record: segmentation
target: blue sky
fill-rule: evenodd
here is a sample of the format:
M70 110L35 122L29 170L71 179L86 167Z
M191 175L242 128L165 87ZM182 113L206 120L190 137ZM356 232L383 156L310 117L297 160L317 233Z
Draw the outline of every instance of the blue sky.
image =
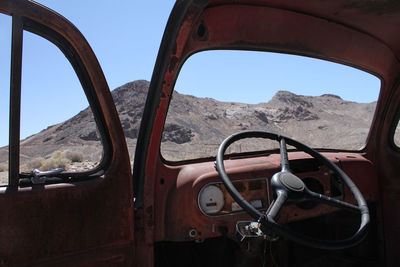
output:
M300 95L319 96L323 94L335 94L346 100L364 103L368 103L377 100L380 84L380 80L374 76L354 68L335 63L300 56L251 51L207 51L193 55L185 62L180 73L175 87L177 91L202 97L212 97L220 101L241 102L254 104L269 101L278 90L288 91Z
M376 100L379 80L356 70L346 67L313 59L267 53L218 51L201 53L190 58L184 66L177 84L177 91L203 97L207 96L226 101L256 103L268 101L277 90L288 90L298 94L309 95L321 95L321 93L334 93L345 99L360 102L370 102ZM58 12L75 24L86 38L97 56L110 88L113 89L128 82L139 79L150 80L165 25L174 2L170 0L156 1L99 1L89 0L81 1L75 0L65 1L41 0L39 2ZM55 46L40 38L25 32L23 61L21 139L33 134L51 125L61 122L71 117L87 106L81 87L72 69L64 57ZM4 130L0 132L0 145L6 145L8 141L8 123L9 67L11 19L0 13L0 126Z

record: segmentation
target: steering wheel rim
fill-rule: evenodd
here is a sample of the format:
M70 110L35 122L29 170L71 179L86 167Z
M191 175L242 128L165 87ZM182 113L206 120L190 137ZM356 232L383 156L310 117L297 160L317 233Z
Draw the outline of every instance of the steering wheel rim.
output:
M368 230L370 219L368 207L364 198L359 190L352 180L338 167L321 154L313 149L291 138L265 131L242 131L226 138L219 147L216 159L216 168L227 190L235 201L254 219L261 223L263 230L274 232L287 238L302 244L317 248L332 249L341 249L354 246L363 240ZM270 206L266 214L262 213L245 200L233 185L226 172L223 159L226 149L233 143L239 140L248 138L261 138L273 140L280 142L280 147L282 166L281 172L275 174L271 179L271 184L274 188L278 197ZM305 196L318 200L326 204L352 210L360 213L361 217L360 225L358 229L351 237L340 240L325 240L313 238L294 231L276 222L275 218L285 203L288 198L297 197L302 194L306 194ZM351 191L357 203L357 206L316 193L308 189L300 179L290 172L286 143L293 146L319 160L342 179Z

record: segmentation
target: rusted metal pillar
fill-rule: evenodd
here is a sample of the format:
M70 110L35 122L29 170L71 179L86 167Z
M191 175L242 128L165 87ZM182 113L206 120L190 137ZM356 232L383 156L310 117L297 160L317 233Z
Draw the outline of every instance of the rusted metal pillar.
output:
M18 187L19 177L19 169L20 131L20 117L21 95L22 60L23 38L23 25L21 17L13 15L12 20L12 38L11 61L10 95L10 105L9 138L9 187Z

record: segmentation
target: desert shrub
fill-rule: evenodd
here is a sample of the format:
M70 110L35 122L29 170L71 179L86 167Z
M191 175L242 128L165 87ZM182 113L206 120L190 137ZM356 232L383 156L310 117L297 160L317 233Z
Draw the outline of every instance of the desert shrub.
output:
M74 151L66 151L64 154L66 158L70 160L72 162L82 162L84 156L82 152Z
M64 157L63 152L62 152L58 150L57 150L53 152L52 157L54 159L62 158Z
M52 155L52 157L48 159L45 160L40 167L40 170L44 171L59 168L65 168L68 163L70 163L70 160L64 157L63 153L60 151L55 151Z
M35 169L39 169L45 160L44 158L40 157L32 159L30 161L26 163L26 165L27 169L31 170Z
M66 166L69 162L69 160L65 158L50 158L46 160L45 160L40 167L40 170L45 171L54 169L59 168L65 168Z

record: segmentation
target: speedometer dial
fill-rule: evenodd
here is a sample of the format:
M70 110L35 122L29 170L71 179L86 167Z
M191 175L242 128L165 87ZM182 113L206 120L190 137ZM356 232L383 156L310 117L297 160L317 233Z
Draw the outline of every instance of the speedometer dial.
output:
M218 213L223 207L225 203L224 198L223 192L222 191L218 186L212 185L207 185L201 189L198 200L200 209L201 209L204 214L210 215Z

